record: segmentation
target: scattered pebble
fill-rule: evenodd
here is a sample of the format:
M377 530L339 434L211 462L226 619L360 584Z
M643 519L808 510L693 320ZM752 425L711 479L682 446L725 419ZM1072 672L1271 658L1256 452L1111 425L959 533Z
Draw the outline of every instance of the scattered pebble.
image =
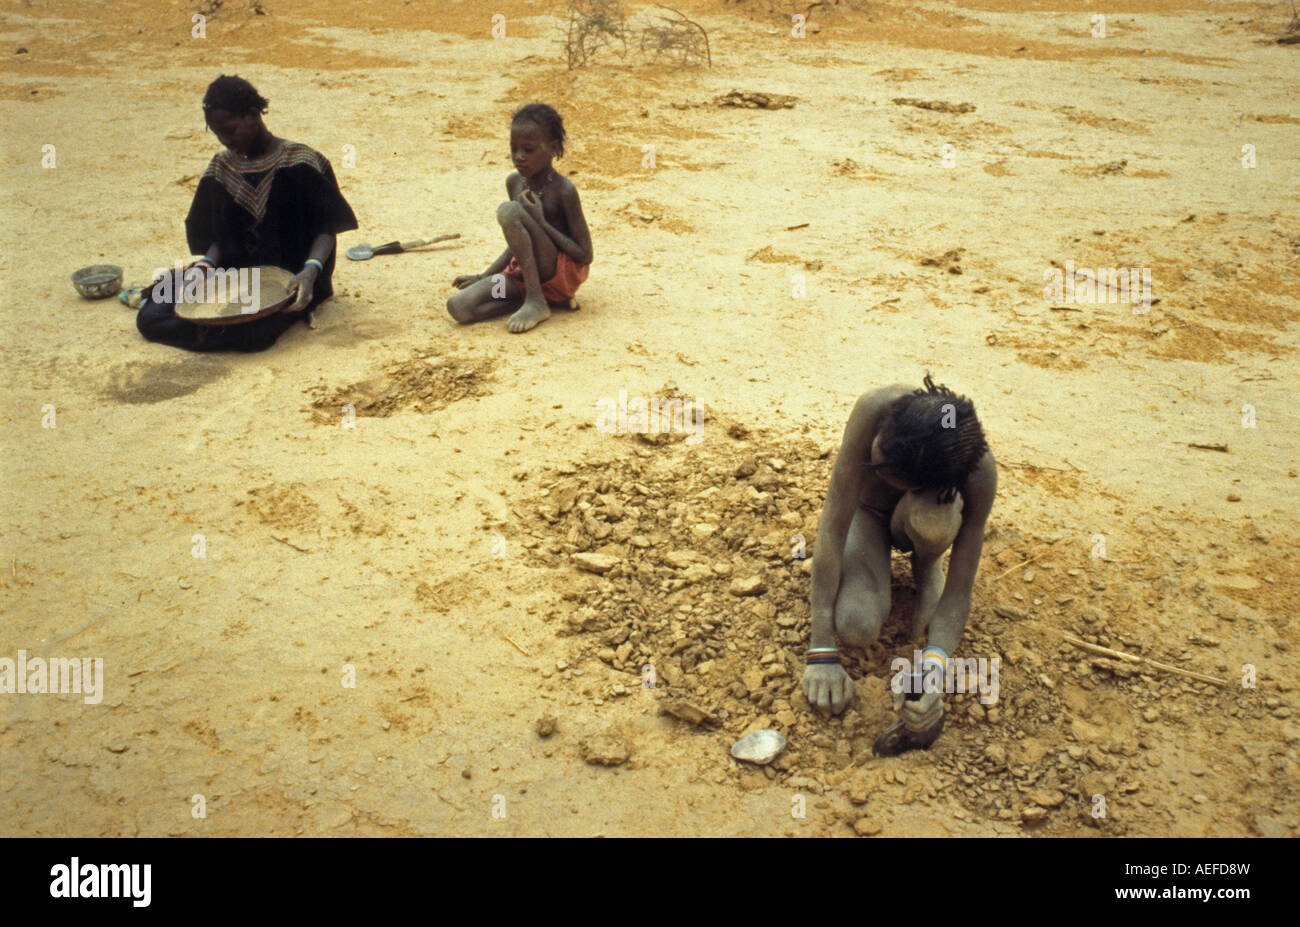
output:
M854 825L854 829L857 834L861 836L873 836L879 834L883 827L877 822L869 818L864 817L858 819Z
M737 759L763 766L775 759L787 745L787 738L777 730L763 729L742 737L733 744L730 751L731 755Z
M595 553L576 553L572 557L579 570L599 574L605 574L619 563L619 559L610 555Z
M1048 813L1044 808L1032 806L1026 808L1021 811L1021 817L1022 823L1026 826L1036 826L1041 824L1047 820Z
M544 715L536 721L535 726L536 732L539 737L546 738L551 736L556 731L558 720L554 715Z
M729 587L730 594L740 597L763 595L767 590L766 584L761 576L754 576L743 578L736 578Z
M1037 805L1043 808L1054 808L1059 806L1065 801L1065 796L1063 792L1055 789L1040 789L1034 791L1030 796L1031 800Z
M626 763L631 754L631 747L624 738L611 732L593 735L581 741L580 751L583 758L588 764L612 767Z
M661 714L667 714L697 726L704 726L716 723L716 719L705 709L685 699L675 698L667 698L659 701L659 710Z

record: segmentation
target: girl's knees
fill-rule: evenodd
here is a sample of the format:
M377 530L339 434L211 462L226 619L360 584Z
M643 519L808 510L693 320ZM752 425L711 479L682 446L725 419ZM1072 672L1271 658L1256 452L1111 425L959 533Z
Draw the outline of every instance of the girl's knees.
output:
M517 202L511 201L506 201L499 206L497 213L498 222L503 225L516 223L522 221L524 214L524 210Z

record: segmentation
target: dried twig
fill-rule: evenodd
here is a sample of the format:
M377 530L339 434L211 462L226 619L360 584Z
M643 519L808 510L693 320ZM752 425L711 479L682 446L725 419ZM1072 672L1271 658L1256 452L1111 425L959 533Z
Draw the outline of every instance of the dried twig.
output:
M1045 550L1034 557L1030 558L1015 565L994 577L989 582L994 582L1040 559L1050 553L1050 550ZM1057 541L1049 541L1048 546L1054 545Z
M287 540L276 535L272 534L273 539L300 552L309 553L310 549L301 547Z
M1035 464L1027 462L1005 461L998 461L999 465L1017 469L1040 470L1046 470L1056 472L1069 472L1064 469Z
M1130 663L1144 665L1163 671L1226 687L1230 683L1219 678L1203 674L1162 663L1143 657L1085 642L1067 635L1063 638L1069 643L1084 650Z
M520 645L508 636L506 635L502 635L505 640L521 653L526 656L531 657L531 654Z
M1226 453L1230 452L1227 444L1214 444L1188 443L1186 447L1197 449L1211 450Z

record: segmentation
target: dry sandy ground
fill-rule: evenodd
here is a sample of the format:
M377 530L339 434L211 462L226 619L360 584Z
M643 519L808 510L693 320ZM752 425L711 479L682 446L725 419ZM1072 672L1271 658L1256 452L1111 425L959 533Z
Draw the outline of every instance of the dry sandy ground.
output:
M782 3L678 0L710 32L712 70L606 57L577 73L564 70L560 2L225 1L194 40L189 2L3 0L0 80L4 369L0 656L102 657L107 682L98 706L73 695L0 695L0 831L8 835L454 834L529 835L1293 834L1299 824L1295 657L1300 654L1295 375L1300 253L1296 46L1275 44L1290 15L1283 3L1115 0L1096 39L1085 0L874 3L818 9L799 40ZM963 653L1004 658L998 707L954 696L946 734L930 753L873 760L870 742L888 718L888 660L910 649L900 629L854 661L859 697L844 719L812 717L796 688L807 631L807 564L790 556L798 532L811 549L833 452L854 397L877 384L920 380L925 370L974 399L1003 469ZM337 268L335 301L263 356L195 356L143 342L120 303L80 301L66 277L84 263L120 262L132 283L184 253L183 219L196 176L215 150L197 105L205 84L222 70L248 76L271 101L270 128L327 154L363 226L339 245L459 230L457 245ZM482 269L501 247L492 217L506 177L508 113L533 98L559 106L572 134L564 169L582 191L598 257L578 311L517 338L496 322L458 329L441 310L454 274ZM673 391L709 408L700 443L605 434L595 425L598 400ZM1152 310L1045 301L1044 270L1066 264L1150 268ZM1228 680L1226 689L1096 659L1062 642L1066 633ZM791 745L772 768L744 769L727 755L735 736L760 723L785 730ZM792 109L726 109L711 102L731 89L795 96ZM713 719L702 728L660 712L664 696L689 700ZM896 561L896 613L910 605L909 568ZM603 577L574 568L582 551L612 558ZM738 598L729 584L757 576L766 592ZM638 684L644 662L658 668L656 689ZM506 16L506 38L491 38L491 12ZM1258 688L1242 688L1243 664L1257 667ZM341 428L343 403L359 408L354 428Z

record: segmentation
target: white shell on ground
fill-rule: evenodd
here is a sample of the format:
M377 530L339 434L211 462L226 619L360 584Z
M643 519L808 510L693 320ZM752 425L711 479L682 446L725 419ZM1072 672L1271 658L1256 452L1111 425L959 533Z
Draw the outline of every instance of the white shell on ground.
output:
M762 729L745 736L733 744L730 753L734 758L760 765L766 765L778 756L787 744L787 738L779 732L771 729Z

